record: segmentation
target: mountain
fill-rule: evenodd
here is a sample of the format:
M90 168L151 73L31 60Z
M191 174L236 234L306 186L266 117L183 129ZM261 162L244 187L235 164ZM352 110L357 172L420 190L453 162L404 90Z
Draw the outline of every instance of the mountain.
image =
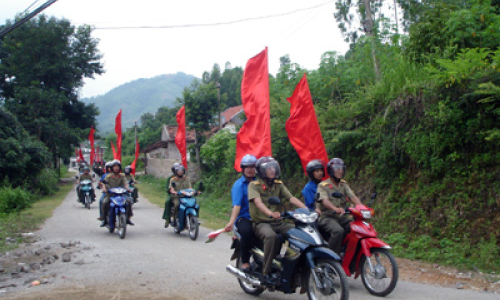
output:
M142 78L121 85L100 96L80 99L85 103L94 103L100 109L100 114L97 118L97 127L102 136L114 131L115 118L119 110L122 109L122 126L123 130L133 126L135 122L140 120L140 116L144 113L155 113L159 107L166 106L171 107L175 105L175 99L181 96L184 87L189 86L195 77L181 72L174 74L161 75L151 78Z

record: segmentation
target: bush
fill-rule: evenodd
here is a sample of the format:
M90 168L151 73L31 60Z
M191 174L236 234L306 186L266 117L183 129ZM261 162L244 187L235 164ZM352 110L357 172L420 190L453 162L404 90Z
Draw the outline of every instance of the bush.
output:
M17 212L28 207L32 204L33 200L33 196L27 191L21 188L22 187L13 188L9 186L0 187L0 214L7 213Z
M55 170L46 168L46 169L42 170L39 175L35 178L33 183L32 190L36 191L42 195L50 195L58 190L57 184L59 179L58 180L58 175Z

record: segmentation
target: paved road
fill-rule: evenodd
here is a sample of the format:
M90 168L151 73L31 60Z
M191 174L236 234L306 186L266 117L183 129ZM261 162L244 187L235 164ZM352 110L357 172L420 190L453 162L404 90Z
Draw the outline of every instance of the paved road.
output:
M50 272L57 272L57 277L48 284L30 288L21 288L13 292L1 294L0 298L13 299L114 299L221 299L257 299L242 292L234 277L225 271L225 267L231 254L229 247L231 238L227 235L220 235L214 243L205 244L206 236L210 230L201 227L198 241L191 241L185 232L179 235L175 234L171 228L164 230L161 215L163 210L151 204L143 197L135 207L135 227L128 227L127 237L123 241L115 234L110 234L105 228L99 228L96 218L98 214L97 204L88 211L75 201L75 191L71 190L61 206L55 210L53 217L47 220L43 228L39 233L44 243L58 243L73 240L80 241L79 252L75 252L75 257L71 263L58 262L50 266ZM458 290L404 282L399 282L395 291L386 299L406 299L410 300L427 299L472 299L499 299L498 294L482 293L469 290ZM348 279L351 287L350 299L377 299L367 293L360 280ZM285 295L281 293L264 292L258 299L307 299L305 295ZM72 262L82 259L85 264L77 265Z

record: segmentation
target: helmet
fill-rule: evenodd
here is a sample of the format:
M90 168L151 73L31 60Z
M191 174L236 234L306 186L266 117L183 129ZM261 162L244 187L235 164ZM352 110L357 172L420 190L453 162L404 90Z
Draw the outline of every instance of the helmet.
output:
M175 169L182 164L178 163L174 163L171 168L172 174L175 175L176 175Z
M83 163L81 163L80 165L80 169L81 167L82 169L86 167L87 166Z
M248 167L255 167L256 161L257 163L257 158L254 156L250 154L246 154L242 159L240 163L240 168L243 168L241 169Z
M268 180L272 180L278 178L280 175L280 168L279 164L273 157L269 156L265 156L258 159L255 165L258 177L262 179ZM269 170L274 170L274 175L272 171ZM272 177L267 177L270 176Z
M182 164L178 164L174 169L174 175L178 176L177 173L180 170L184 171L183 172L183 177L185 174L185 168Z
M346 168L345 164L342 159L338 158L334 158L330 160L327 166L327 170L329 175L333 178L338 181L343 178L344 178L345 174L345 170ZM335 176L335 170L342 170L341 176L339 177Z
M120 161L115 159L115 161L114 159L111 163L111 165L112 169L115 165L118 165L120 168L121 171L121 163Z
M83 169L85 173L86 171L90 172L90 168L87 166L86 165Z
M310 161L306 166L306 171L310 179L315 180L316 180L313 173L314 173L314 171L318 169L322 169L324 174L326 174L325 169L325 162L322 160L317 159Z
M131 166L129 165L124 168L124 173L126 174L130 174L131 172Z

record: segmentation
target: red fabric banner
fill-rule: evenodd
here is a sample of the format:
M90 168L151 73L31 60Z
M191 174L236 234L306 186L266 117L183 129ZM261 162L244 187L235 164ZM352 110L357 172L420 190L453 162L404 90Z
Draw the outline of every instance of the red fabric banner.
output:
M80 162L84 162L85 160L81 150L81 147L79 150L79 156Z
M314 159L320 159L327 163L328 161L328 156L316 116L312 99L305 73L291 97L287 99L291 104L290 111L290 117L286 123L286 130L289 136L290 142L297 152L301 160L304 171L307 176L306 167L307 163ZM325 173L325 179L329 176Z
M245 115L247 119L243 124L237 135L236 148L236 157L234 167L238 172L241 172L240 163L244 155L251 154L258 158L272 155L270 121L270 107L269 82L267 47L263 51L249 60L248 61L245 68L241 85L241 97Z
M116 159L117 159L117 155L114 144L113 145L112 141L110 141L111 147L113 154L113 158Z
M101 162L100 159L100 148L98 147L96 147L96 151L94 152L96 152L95 161L96 163L100 163Z
M186 136L185 115L185 105L183 105L177 113L176 116L176 120L178 125L178 129L175 138L175 143L181 155L182 159L182 163L186 169L187 170L186 144Z
M118 159L121 163L121 154L122 136L122 132L121 117L122 111L121 108L115 119L115 132L117 136L116 147L116 155L115 159Z
M135 177L136 171L136 163L138 159L139 155L139 144L137 139L136 138L135 153L135 158L131 165L131 172Z
M91 150L90 157L90 165L92 166L94 164L95 156L94 139L94 135L95 131L92 126L89 134L89 138Z

